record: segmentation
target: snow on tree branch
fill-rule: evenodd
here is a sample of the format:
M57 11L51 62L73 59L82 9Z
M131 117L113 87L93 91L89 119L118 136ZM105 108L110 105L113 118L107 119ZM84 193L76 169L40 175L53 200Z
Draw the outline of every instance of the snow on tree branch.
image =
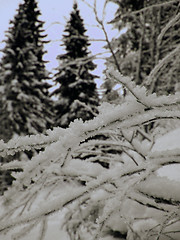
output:
M171 231L176 235L174 220L179 225L179 220L174 213L178 211L180 200L178 183L159 176L158 172L162 167L180 163L180 150L151 152L152 145L141 141L137 136L138 130L144 135L141 126L150 122L165 119L180 119L179 107L180 103L180 94L158 97L154 94L148 96L145 88L135 87L130 79L124 78L117 72L111 70L107 71L109 77L121 82L132 92L132 97L128 97L126 102L121 105L102 104L99 108L99 114L92 120L88 121L76 120L66 129L57 128L52 131L48 131L46 135L38 135L27 137L20 137L17 146L14 139L6 144L2 143L1 151L5 153L35 148L43 144L45 150L32 158L32 160L20 165L23 171L14 174L16 180L4 195L4 209L1 213L0 222L0 234L20 227L16 236L21 237L26 235L35 225L39 225L41 230L41 236L45 235L49 216L65 208L69 208L69 212L64 219L64 225L74 240L77 234L82 233L80 226L84 225L86 234L91 231L92 239L97 239L110 228L114 229L114 221L120 224L118 230L122 235L126 233L131 240L135 236L139 236L139 239L147 239L153 234L164 236L167 226L171 226ZM5 164L4 169L18 168L17 162L11 162L9 166ZM109 168L105 168L98 162L105 161L110 163ZM108 140L104 140L96 136L108 136ZM152 141L149 136L148 141Z
M29 151L35 149L41 149L52 143L57 141L59 138L59 136L63 134L64 130L65 129L59 129L57 128L53 130L55 131L48 130L46 134L40 134L28 136L16 137L12 139L7 143L5 143L2 139L0 142L0 156L13 155L17 152L25 151L25 150Z

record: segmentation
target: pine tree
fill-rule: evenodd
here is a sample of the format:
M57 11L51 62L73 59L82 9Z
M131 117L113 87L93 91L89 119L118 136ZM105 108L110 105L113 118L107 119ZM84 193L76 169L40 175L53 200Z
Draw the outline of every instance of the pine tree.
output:
M3 51L3 57L0 66L0 86L1 96L0 105L1 109L0 120L1 125L0 130L0 137L6 141L13 137L14 134L20 135L41 133L43 132L52 125L51 106L52 104L49 95L48 88L51 86L47 83L48 73L45 68L45 62L42 57L46 53L43 49L44 39L47 36L42 34L44 30L42 28L44 23L38 19L40 12L38 9L37 4L35 0L24 0L24 3L20 4L16 15L15 16L13 21L10 21L11 26L6 33L6 45Z
M97 108L99 100L95 82L94 83L94 79L98 77L88 72L95 69L96 67L89 55L88 47L90 44L88 40L88 36L85 35L86 30L84 26L83 20L80 15L78 8L76 1L73 6L73 10L70 15L70 19L67 23L64 31L65 33L62 40L65 48L65 53L57 57L61 65L57 68L57 72L55 75L55 82L60 84L60 87L55 90L52 95L56 95L58 99L55 104L55 109L56 113L55 124L56 126L67 127L69 126L70 122L78 118L80 118L85 121L93 118L97 112Z
M46 129L52 127L52 102L50 99L48 90L50 86L45 80L49 79L47 70L45 68L45 62L42 57L46 53L43 49L43 44L47 42L43 40L47 35L43 35L43 22L38 19L40 12L35 0L24 0L24 3L20 4L16 14L14 20L10 21L11 26L9 28L6 34L6 44L3 50L3 56L0 65L0 138L7 142L16 135L28 135L45 132ZM0 193L3 193L6 188L12 183L13 178L10 171L0 171ZM13 157L0 158L0 162L8 162L13 160ZM32 153L27 152L27 156L31 157ZM21 159L19 154L14 157Z

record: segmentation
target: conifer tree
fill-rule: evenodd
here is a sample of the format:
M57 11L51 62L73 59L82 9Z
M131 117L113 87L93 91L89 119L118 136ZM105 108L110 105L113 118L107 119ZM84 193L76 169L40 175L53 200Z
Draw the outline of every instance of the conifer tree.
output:
M20 4L16 14L14 20L10 21L11 26L9 28L6 34L6 42L0 67L0 93L1 91L0 102L1 111L0 118L0 138L6 141L13 137L14 134L20 135L41 133L43 132L52 125L51 101L49 97L48 88L51 86L47 83L48 73L45 67L45 62L42 57L46 53L43 49L43 45L46 41L42 40L47 36L43 34L43 22L38 19L39 15L41 14L35 0L24 0L24 3Z
M52 127L52 103L50 99L48 90L50 86L45 80L49 79L47 70L45 68L45 62L42 57L46 53L43 49L43 44L47 42L43 40L47 35L43 35L43 22L38 19L40 12L35 0L24 0L24 3L20 4L16 14L14 20L10 21L11 26L9 28L6 34L5 47L3 50L3 56L0 65L0 139L2 139L6 142L16 135L29 135L43 132L48 128ZM0 195L12 182L13 178L10 171L0 171ZM0 158L0 162L7 162L11 161L13 157ZM33 153L27 153L30 158ZM20 159L19 153L15 158Z
M88 36L85 35L86 30L84 26L83 20L80 15L76 1L73 6L73 10L70 15L70 19L67 23L64 31L65 33L62 40L65 48L65 53L56 57L59 61L60 65L57 69L57 73L55 75L55 82L60 84L60 87L55 90L52 95L56 95L58 99L55 104L55 109L56 115L55 122L55 126L68 127L71 121L80 118L85 121L93 118L97 112L97 108L99 101L96 85L94 79L98 77L88 72L95 69L96 67L89 55L88 47L90 44L88 40Z

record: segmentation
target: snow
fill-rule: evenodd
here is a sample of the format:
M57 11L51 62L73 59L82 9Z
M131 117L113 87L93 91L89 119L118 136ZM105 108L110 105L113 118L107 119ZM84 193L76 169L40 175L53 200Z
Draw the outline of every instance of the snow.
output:
M65 240L69 240L64 230L60 228L66 218L70 222L63 224L74 227L79 225L81 219L86 223L97 203L102 207L101 214L96 218L97 228L101 223L115 230L128 231L129 239L135 239L136 232L146 234L145 230L156 226L167 218L166 212L170 214L177 209L175 203L180 201L179 184L180 178L178 173L180 164L174 164L174 162L180 163L179 157L180 153L180 127L156 139L153 148L147 141L151 142L151 137L142 143L134 134L137 127L156 118L180 118L179 111L171 107L179 100L179 95L164 97L158 97L154 95L147 96L144 88L134 88L129 78L121 81L127 80L127 86L134 91L135 95L129 95L124 103L120 105L115 105L104 103L99 107L99 115L92 120L85 122L76 119L67 129L56 128L43 134L21 137L15 137L8 143L0 142L0 155L12 155L17 152L45 147L44 151L35 156L28 162L22 161L19 166L17 161L3 165L4 169L21 166L24 171L16 174L17 180L9 190L5 192L6 208L1 208L1 215L15 210L13 217L0 219L0 229L12 228L7 235L0 234L3 240L10 240L11 233L22 234L22 227L29 227L33 224L38 225L23 238L25 239L36 239L42 228L46 229L45 239L49 240L51 238L59 240L59 235ZM77 158L73 158L73 154L90 149L94 146L94 151L97 160L101 160L97 146L107 147L108 145L124 150L123 155L109 157L109 162L114 161L110 169L105 169L100 165L91 161L83 161ZM89 138L102 133L108 133L109 138L106 142L99 139L88 141ZM173 203L171 204L158 203L156 199L161 198ZM65 217L65 213L70 209L70 218ZM25 206L21 215L16 217L17 213ZM86 181L86 185L81 185L80 181ZM118 74L114 74L116 78L122 77ZM143 96L143 104L140 97L141 93ZM84 234L87 230L81 230Z
M44 237L44 240L51 240L49 239L58 240L62 239L65 240L70 240L68 235L62 228L61 224L63 220L65 214L65 210L61 212L59 214L59 212L49 217L48 216L48 221L47 226L46 233ZM33 240L39 239L39 233L41 228L40 224L36 224L38 225L26 235L21 237L22 240L30 240L35 239ZM14 236L17 236L17 240L19 239L18 236L18 228L14 228L16 229L12 229L8 234L1 234L0 232L0 239L5 240L15 240ZM22 229L20 228L19 228L20 231ZM13 239L12 237L13 235Z
M162 197L168 200L173 200L180 201L180 195L179 186L179 182L174 182L168 180L169 176L167 175L169 171L160 174L161 177L152 176L147 180L146 180L145 184L140 184L138 187L138 189L150 195L150 196L152 195L155 197ZM170 169L173 173L173 169L174 168ZM176 177L175 180L177 180Z
M68 164L68 168L64 171L68 172L69 175L75 175L83 177L84 176L89 176L96 177L101 174L104 170L105 169L98 164L94 163L87 163L80 160L75 159Z
M149 184L145 184L145 192L150 193L157 193L158 197L160 191L164 197L171 199L180 199L179 191L179 183L176 184L176 191L174 191L174 183L171 187L171 184L166 177L170 178L170 180L172 175L174 180L178 180L178 174L175 178L174 170L171 174L172 166L167 166L166 171L162 171L165 167L158 171L159 175L165 177L165 178L156 179L159 177L154 177L151 179L149 179ZM56 240L62 239L65 240L69 240L67 233L61 228L61 224L63 220L65 212L58 212L48 217L48 223L46 231L45 240L53 239ZM152 149L152 153L157 153L157 151L172 150L179 147L178 143L180 142L180 128L175 130L174 130L157 139ZM133 230L138 231L141 229L147 229L150 227L155 227L157 224L156 220L152 218L146 219L150 212L145 211L144 214L144 219L141 219L133 224ZM127 228L126 224L124 224L124 220L119 218L119 214L117 212L117 216L113 214L109 221L109 226L111 226L113 230L121 230L121 232L126 232ZM69 169L73 169L78 175L84 175L86 170L85 163L83 168L83 165L79 160L75 160L75 162L73 162L69 165ZM107 192L102 189L93 192L90 199L94 202L103 201L108 197ZM25 236L22 238L24 240L37 239L39 235L39 231L41 228L40 224L37 224L37 226ZM130 204L127 201L125 209L129 209L126 213L126 215L134 213L140 216L142 212L142 209L133 206L132 201ZM96 176L100 174L102 170L100 166L98 168L90 163L88 162L89 166L88 170L90 175ZM17 233L17 228L15 228L6 235L0 234L3 240L11 240L12 234ZM68 192L67 198L72 199L74 194L77 196L78 193L73 191L73 187L70 191L71 191L71 196ZM59 208L58 206L62 204L58 199L52 202L53 210L55 205ZM79 121L75 123L76 127L76 133L79 133L80 124L78 128ZM116 168L113 175L115 176L118 175L120 169ZM101 175L102 182L106 179L108 179L108 174L104 174L104 179ZM57 139L56 132L61 132L59 128L52 134ZM44 205L48 212L50 211L50 202L48 205ZM129 140L132 137L129 131L126 136ZM110 202L109 211L113 206L111 200ZM67 168L63 171L71 175ZM63 192L61 194L58 189L58 195L65 196ZM143 184L139 186L139 190L140 189L144 188ZM44 198L44 196L40 194L39 198ZM37 204L34 208L41 206ZM56 148L56 143L54 146L54 151ZM90 189L93 185L88 185ZM43 208L42 203L40 212ZM176 196L174 197L173 193L176 193ZM31 139L33 143L35 139ZM76 140L72 140L72 144ZM47 148L46 152L50 151ZM103 238L108 240L108 237ZM174 169L176 173L176 168L174 168ZM109 239L114 239L112 238L109 237ZM71 135L73 133L68 133ZM42 135L42 140L44 137ZM4 143L2 143L3 148ZM49 169L50 173L52 171ZM74 127L74 124L71 125ZM51 131L48 133L51 134ZM50 157L50 154L47 155ZM127 206L131 206L130 208ZM69 140L69 134L68 137Z
M180 128L178 128L162 136L157 139L155 144L152 149L153 152L157 151L172 150L178 148L176 149L180 148Z
M152 152L163 151L179 149L180 147L180 128L178 128L168 133L157 139L155 144L152 149ZM162 167L158 170L159 177L160 176L164 177L163 176L167 177L172 180L180 182L180 164L172 164L174 165L170 165Z
M54 128L54 130L47 130L46 134L40 134L28 136L21 137L19 136L15 136L6 144L2 139L0 142L0 155L5 156L6 154L10 155L14 155L16 152L21 151L30 150L35 148L38 149L42 148L42 147L52 143L58 141L59 137L63 135L65 130L63 129L58 128Z
M105 190L101 189L98 190L93 192L91 196L91 200L95 202L101 201L102 200L107 197L107 192Z

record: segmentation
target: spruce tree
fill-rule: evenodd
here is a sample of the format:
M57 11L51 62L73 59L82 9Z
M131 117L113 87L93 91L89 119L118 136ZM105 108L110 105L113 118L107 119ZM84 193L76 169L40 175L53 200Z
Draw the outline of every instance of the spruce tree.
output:
M47 83L48 73L45 68L45 62L42 57L46 53L43 49L44 39L47 35L43 35L43 22L38 19L40 12L35 0L25 0L19 7L13 21L9 21L11 25L6 34L6 42L0 67L0 92L1 90L0 103L1 110L0 119L0 138L7 141L15 135L21 135L41 133L43 132L52 125L51 106L52 104L49 95L48 88L51 86Z
M57 57L61 65L57 68L57 72L55 75L55 82L60 84L60 87L55 90L52 95L56 95L58 99L55 104L55 114L56 112L55 124L56 126L67 127L69 126L70 122L78 118L80 118L85 121L93 118L97 112L97 108L99 101L98 95L94 79L98 77L90 73L90 71L94 70L96 67L89 55L88 47L90 44L88 40L88 36L85 35L86 29L85 29L83 20L80 15L76 1L73 6L73 10L70 15L70 19L67 23L65 28L63 37L62 41L65 48L65 53Z
M3 50L3 56L0 65L0 139L2 139L6 142L16 135L18 136L23 135L28 135L45 132L46 129L52 127L52 103L50 99L48 90L50 86L47 82L49 74L45 68L45 62L42 57L46 53L43 49L43 45L46 41L42 40L47 36L43 34L43 22L38 19L40 12L35 0L24 0L24 3L20 4L16 14L14 20L10 21L11 26L9 28L6 34L5 47ZM0 171L0 195L12 182L13 178L10 171ZM20 159L20 154L10 157L0 158L0 162L7 162L11 161L15 158ZM27 156L31 157L32 153L27 152Z

